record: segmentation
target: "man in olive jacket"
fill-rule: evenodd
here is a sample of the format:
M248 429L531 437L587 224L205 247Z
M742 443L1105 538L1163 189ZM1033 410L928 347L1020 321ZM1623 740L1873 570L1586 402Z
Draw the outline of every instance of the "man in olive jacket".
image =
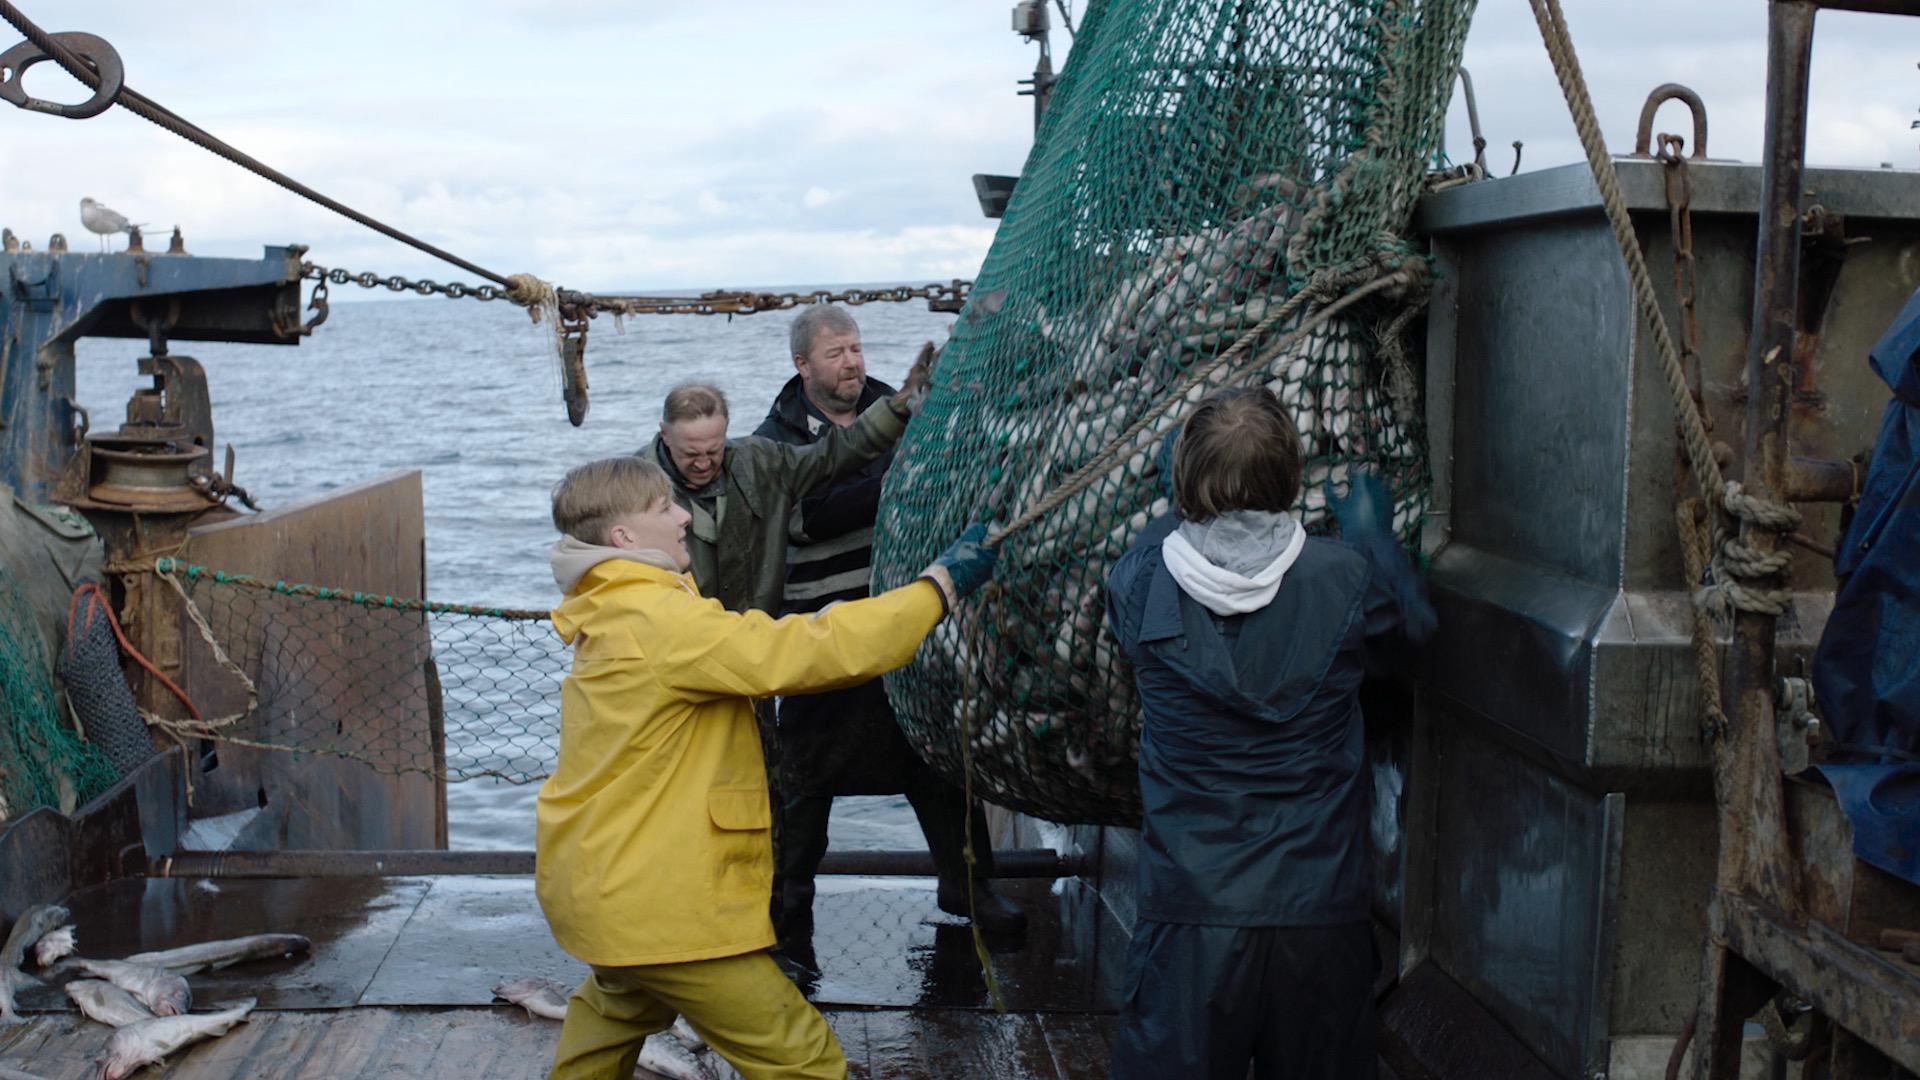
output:
M900 392L874 404L852 425L813 445L795 446L759 437L727 439L728 410L724 394L710 385L691 383L674 388L666 397L660 429L650 453L673 481L673 500L693 516L686 541L692 558L691 572L704 595L719 599L727 610L780 613L785 577L789 518L799 498L854 474L895 446L923 395L931 366L923 361L910 371Z

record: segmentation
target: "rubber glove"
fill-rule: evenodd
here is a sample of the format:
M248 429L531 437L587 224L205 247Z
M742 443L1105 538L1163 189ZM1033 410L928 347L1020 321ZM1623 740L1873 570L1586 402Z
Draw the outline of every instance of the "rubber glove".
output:
M900 388L889 401L896 413L910 418L918 415L923 407L930 390L931 377L940 351L929 341L923 345L914 363L908 372Z
M1342 537L1353 540L1380 538L1391 539L1392 500L1385 486L1376 474L1367 469L1352 473L1348 494L1343 498L1336 496L1330 479L1325 486L1328 505L1339 523Z
M998 548L985 546L987 525L976 522L968 526L954 543L920 575L930 579L940 588L950 610L962 599L972 594L992 578L998 556Z

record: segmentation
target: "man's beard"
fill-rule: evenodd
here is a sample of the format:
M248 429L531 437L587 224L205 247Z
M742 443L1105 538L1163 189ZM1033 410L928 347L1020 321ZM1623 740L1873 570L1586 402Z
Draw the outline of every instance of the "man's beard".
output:
M857 406L864 391L864 378L819 387L817 398L823 404L832 406L838 411L851 411Z

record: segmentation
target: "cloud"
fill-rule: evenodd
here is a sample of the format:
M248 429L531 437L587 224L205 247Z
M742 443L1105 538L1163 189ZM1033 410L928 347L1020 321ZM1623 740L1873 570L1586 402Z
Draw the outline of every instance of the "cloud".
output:
M559 8L529 0L341 1L332 19L253 0L207 0L191 9L126 0L69 0L62 24L102 34L121 48L130 84L258 157L373 215L501 273L528 271L581 289L705 288L729 285L933 280L974 274L994 235L971 193L971 173L1017 173L1030 149L1031 101L1012 92L1033 67L1033 48L1007 30L1003 7L936 3L858 25L772 0L743 0L724 21L697 9L583 0ZM322 264L447 280L466 276L283 191L117 109L82 124L8 110L0 114L0 154L33 167L0 170L0 221L41 245L52 230L78 235L77 200L87 194L159 227L181 224L193 252L257 257L262 243L306 242ZM1656 83L1686 81L1707 99L1715 157L1760 158L1763 116L1765 8L1748 0L1564 0L1609 146L1629 151L1641 102ZM1920 104L1920 21L1824 12L1816 41L1808 160L1817 164L1920 166L1920 134L1907 129ZM1583 160L1557 84L1525 5L1482 4L1467 45L1492 171L1504 176L1519 138L1528 170ZM1446 141L1457 160L1471 155L1463 104L1453 103ZM1656 129L1684 130L1680 107L1669 104Z

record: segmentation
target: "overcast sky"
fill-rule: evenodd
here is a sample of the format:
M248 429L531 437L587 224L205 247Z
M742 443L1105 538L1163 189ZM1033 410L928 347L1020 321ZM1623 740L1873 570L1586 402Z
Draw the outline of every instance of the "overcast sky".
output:
M1009 30L1008 0L661 3L636 0L332 0L324 4L231 0L21 0L45 28L90 30L114 42L126 62L128 84L233 143L336 197L503 273L529 271L573 287L597 290L936 279L973 274L993 237L971 193L972 172L1018 172L1030 142L1031 107L1013 83L1031 72L1034 49ZM0 108L0 220L39 245L56 229L83 246L76 202L88 194L164 230L180 223L195 254L254 255L261 243L304 242L323 264L449 278L463 275L302 201L120 110L82 123ZM1760 0L1564 0L1611 147L1626 152L1644 94L1666 80L1693 85L1709 104L1712 155L1757 160L1761 149L1766 5ZM1920 168L1920 19L1824 13L1816 46L1809 159L1814 163ZM1526 171L1582 159L1525 0L1482 0L1467 51L1495 173L1504 175L1520 138ZM74 91L49 63L29 77L29 89L48 98ZM1457 157L1471 157L1464 113L1456 97L1447 139ZM1683 130L1680 105L1657 126Z

